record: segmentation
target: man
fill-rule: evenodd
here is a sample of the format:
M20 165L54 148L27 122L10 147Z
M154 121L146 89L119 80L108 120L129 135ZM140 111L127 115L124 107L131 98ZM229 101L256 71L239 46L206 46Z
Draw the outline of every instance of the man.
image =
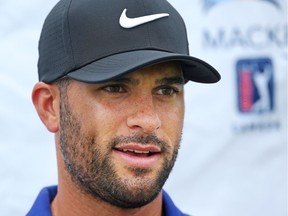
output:
M219 80L220 76L216 70L205 62L189 55L185 25L180 15L166 0L61 0L52 10L45 21L39 43L39 60L38 64L39 80L33 90L33 102L40 118L50 132L55 133L59 177L58 186L43 188L27 216L39 215L43 216L102 215L169 216L184 215L174 204L162 188L175 162L181 138L184 114L184 84L190 80L205 83L213 83Z

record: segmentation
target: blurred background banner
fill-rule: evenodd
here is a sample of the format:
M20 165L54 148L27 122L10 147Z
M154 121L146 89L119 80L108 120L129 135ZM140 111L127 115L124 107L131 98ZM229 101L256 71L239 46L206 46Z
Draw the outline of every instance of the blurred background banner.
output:
M287 1L265 0L199 0L193 1L183 0L175 2L175 6L181 11L187 24L191 55L196 55L206 60L218 69L222 76L222 80L215 85L202 85L193 83L187 84L186 99L186 122L180 156L173 173L166 187L178 205L191 214L198 216L285 216L287 209L287 113Z
M175 167L165 187L178 206L184 211L194 216L287 216L287 0L169 0L185 19L190 45L190 54L208 61L222 74L221 82L212 85L208 84L188 83L186 87L186 117L182 145ZM47 14L57 1L18 0L0 1L0 161L0 216L25 215L42 187L57 184L57 174L53 135L45 129L34 110L30 97L33 86L37 79L38 40L43 22Z

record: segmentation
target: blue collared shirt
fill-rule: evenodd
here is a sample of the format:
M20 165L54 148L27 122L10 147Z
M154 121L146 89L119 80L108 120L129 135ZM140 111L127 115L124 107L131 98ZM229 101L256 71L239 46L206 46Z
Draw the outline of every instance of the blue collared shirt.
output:
M51 203L55 197L57 193L57 186L50 186L52 187L47 187L42 189L39 194L32 207L26 216L52 216L50 206ZM187 216L189 215L183 213L176 207L171 199L168 194L164 191L163 192L163 205L165 213L165 216Z

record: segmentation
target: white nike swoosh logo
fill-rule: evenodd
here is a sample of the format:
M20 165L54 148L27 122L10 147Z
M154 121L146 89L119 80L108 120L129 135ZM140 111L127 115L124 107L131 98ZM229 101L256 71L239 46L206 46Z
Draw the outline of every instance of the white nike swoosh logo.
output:
M120 17L119 21L120 25L124 28L132 28L149 22L165 17L169 16L169 14L167 13L154 14L140 17L132 18L127 17L126 13L127 9L124 9Z

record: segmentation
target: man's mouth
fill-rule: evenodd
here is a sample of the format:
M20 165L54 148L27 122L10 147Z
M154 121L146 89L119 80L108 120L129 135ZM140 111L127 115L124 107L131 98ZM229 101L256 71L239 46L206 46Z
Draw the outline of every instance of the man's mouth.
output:
M144 145L140 144L122 144L124 145L119 145L113 148L114 152L119 159L126 164L130 166L137 167L142 167L142 168L154 166L160 157L161 153L161 148L157 146L146 144Z
M130 144L126 144L124 145L116 146L114 149L118 151L125 152L123 153L131 154L137 156L151 156L155 154L160 154L161 152L161 148L156 146L150 145L146 145Z
M129 154L133 156L143 157L147 157L151 156L155 154L159 154L156 152L147 151L143 151L128 149L115 149L115 150L124 152L125 153Z

